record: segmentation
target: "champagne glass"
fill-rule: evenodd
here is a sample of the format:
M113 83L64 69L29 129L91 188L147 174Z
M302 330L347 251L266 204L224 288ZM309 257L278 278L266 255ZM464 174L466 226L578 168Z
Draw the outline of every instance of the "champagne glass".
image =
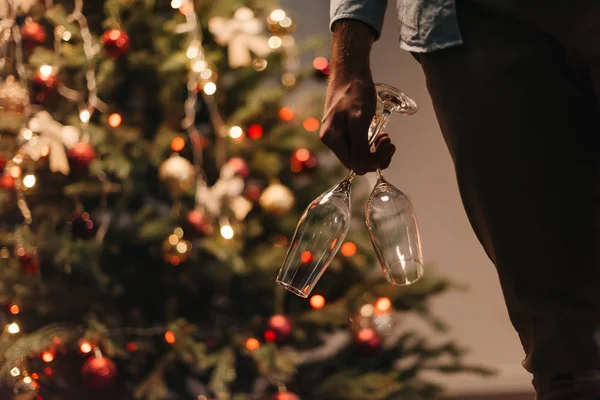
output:
M339 250L349 230L351 219L351 209L350 200L352 183L356 176L355 172L350 171L349 175L311 202L302 215L292 239L282 266L277 277L276 282L289 291L301 297L307 298ZM375 115L369 129L369 146L373 145L381 129L388 119L391 111L387 114ZM378 84L376 88L381 105L390 103L388 108L393 111L400 110L401 104L392 105L391 103L395 98L387 99L384 89L389 86Z
M383 175L379 169L377 175L377 181L365 206L365 220L374 249L386 278L391 283L397 285L408 285L417 281L423 274L423 261L418 227L413 206L407 197L393 185L384 179ZM375 118L380 118L379 126L384 127L393 112L409 115L416 113L417 107L414 101L401 91L388 85L378 84L377 91L379 102Z

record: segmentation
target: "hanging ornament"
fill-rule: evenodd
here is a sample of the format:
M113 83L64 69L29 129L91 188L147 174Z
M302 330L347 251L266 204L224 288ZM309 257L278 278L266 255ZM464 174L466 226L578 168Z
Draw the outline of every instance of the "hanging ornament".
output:
M14 179L11 175L5 173L5 174L1 175L0 178L0 189L9 190L13 190L15 186L15 177Z
M13 387L13 400L33 400L36 398L39 388L39 384L31 377L27 375L23 374L15 383Z
M54 68L48 65L45 65L39 68L32 81L32 96L36 103L43 103L54 94L58 85L59 81Z
M95 152L92 146L88 143L83 142L79 142L69 150L67 155L68 155L69 164L72 169L77 172L86 172L92 162L95 158Z
M240 176L243 178L247 178L250 173L250 169L247 163L243 158L239 157L230 158L222 168L227 170L223 171L228 177L232 175L236 176Z
M22 39L24 46L29 49L44 43L46 39L46 34L45 30L42 25L36 22L32 21L27 23L23 26L21 31Z
M263 22L256 18L253 11L246 7L240 7L235 12L233 18L228 20L222 17L214 17L209 20L209 29L214 36L217 43L223 46L228 45L228 57L230 68L236 68L250 65L252 61L251 51L258 57L265 58L270 53L270 49L267 38L262 34L263 30Z
M29 93L26 87L13 76L9 76L3 81L0 80L0 131L16 135L22 126L25 118L25 114L29 104Z
M67 229L71 232L73 239L87 239L92 238L95 234L97 230L97 225L91 218L88 212L83 212L79 213L76 213L71 221L67 225Z
M295 198L293 193L289 188L277 182L269 185L260 195L259 202L262 208L267 212L276 216L284 216L292 209L295 204Z
M281 392L277 393L272 396L272 400L301 400L300 397L295 394L291 392Z
M196 238L201 237L205 235L210 235L214 231L214 227L210 222L205 213L197 210L192 210L187 214L186 219L184 226L184 230L187 236L191 238Z
M119 29L112 29L104 32L101 38L101 41L106 52L109 56L115 59L121 57L128 51L129 47L129 36L123 31Z
M114 380L116 378L117 372L115 363L107 357L101 355L101 354L97 354L92 356L86 360L82 367L82 374L84 380L89 387L96 389L102 389L108 387Z
M161 182L165 185L172 197L177 197L186 192L191 188L195 181L195 176L196 172L194 166L190 161L176 153L174 153L160 165L158 175Z
M265 338L271 339L273 341L281 342L286 340L292 332L292 323L290 319L282 315L275 315L268 319L267 330L265 334Z
M179 265L187 260L192 248L192 244L183 238L183 230L180 228L176 228L173 233L166 238L163 243L163 256L164 260L174 266Z
M375 330L368 328L364 328L359 330L356 334L355 343L355 348L361 355L366 356L373 356L378 352L381 347L381 342Z

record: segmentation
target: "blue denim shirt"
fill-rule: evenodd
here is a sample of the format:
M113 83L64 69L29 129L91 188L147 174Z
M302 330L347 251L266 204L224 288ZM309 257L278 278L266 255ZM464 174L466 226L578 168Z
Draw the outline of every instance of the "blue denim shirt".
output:
M456 17L455 0L397 0L397 12L400 36L400 45L403 49L414 52L428 52L460 44L462 41ZM330 5L331 26L334 22L340 19L353 19L361 21L371 26L377 34L377 39L380 36L388 0L331 0Z

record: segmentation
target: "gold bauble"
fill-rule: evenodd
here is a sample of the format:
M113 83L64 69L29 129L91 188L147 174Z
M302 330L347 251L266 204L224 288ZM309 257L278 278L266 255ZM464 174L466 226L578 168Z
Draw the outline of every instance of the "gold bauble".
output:
M195 169L192 163L188 160L175 153L160 165L158 175L161 182L165 185L172 196L176 197L186 192L191 188L195 181Z
M273 182L265 189L264 189L259 199L259 203L264 210L269 213L278 216L284 216L295 206L295 197L292 191L287 187L278 182Z
M0 81L0 131L6 132L17 135L23 124L27 108L29 105L29 93L25 85L16 80L14 76L8 76L5 81Z

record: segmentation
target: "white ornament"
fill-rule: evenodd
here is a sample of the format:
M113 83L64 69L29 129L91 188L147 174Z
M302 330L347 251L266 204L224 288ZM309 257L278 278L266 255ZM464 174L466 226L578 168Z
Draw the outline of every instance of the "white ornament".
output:
M217 42L221 45L228 45L228 57L230 68L236 68L250 65L252 59L251 52L260 57L265 58L270 52L270 48L268 44L268 39L262 34L263 30L263 22L254 16L254 12L250 9L245 7L240 7L234 14L233 18L228 20L222 17L214 17L209 20L209 29L214 36Z

